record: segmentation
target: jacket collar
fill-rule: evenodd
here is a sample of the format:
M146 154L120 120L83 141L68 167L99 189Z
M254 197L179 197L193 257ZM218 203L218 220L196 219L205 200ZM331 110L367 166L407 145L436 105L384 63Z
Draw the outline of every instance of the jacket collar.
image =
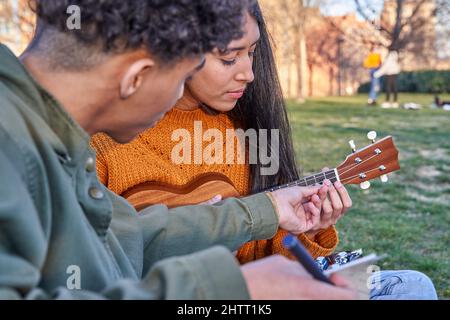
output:
M5 46L0 43L0 59L2 62L0 65L0 80L25 102L29 111L37 114L44 121L43 126L39 126L39 130L44 130L46 138L61 159L66 163L70 165L75 165L84 159L86 152L89 148L89 143L90 137L75 121L65 110L59 102L48 92L40 86L14 54Z

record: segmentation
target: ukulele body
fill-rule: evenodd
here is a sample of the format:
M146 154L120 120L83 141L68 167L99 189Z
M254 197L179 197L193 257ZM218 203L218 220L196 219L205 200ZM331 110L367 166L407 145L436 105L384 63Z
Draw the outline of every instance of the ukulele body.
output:
M240 197L239 193L236 189L231 181L225 175L217 173L206 173L198 176L186 185L180 186L175 186L159 182L149 182L138 185L126 191L121 195L125 198L139 211L149 206L157 204L163 204L171 208L189 205L195 205L209 200L218 195L221 195L223 199L234 197Z

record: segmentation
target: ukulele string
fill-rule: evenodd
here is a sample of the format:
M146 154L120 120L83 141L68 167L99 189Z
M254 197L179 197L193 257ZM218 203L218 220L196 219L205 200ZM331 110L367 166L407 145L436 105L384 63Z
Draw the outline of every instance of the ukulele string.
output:
M347 166L342 169L345 170L341 173L340 174L338 169L337 169L339 176L340 176L348 172L365 163L378 156L380 154L376 154L366 159L361 162L357 164ZM308 184L307 180L313 178L315 179L316 174L308 177L299 180L291 184L287 184L281 187L298 186L301 182L305 182L307 186ZM329 170L331 171L323 172L323 173L326 179L330 179L330 178L326 176L331 173L332 174L334 174L334 170ZM341 182L344 181L353 179L355 177L360 176L358 175L351 177L340 180ZM378 170L378 168L367 171L367 173L376 170ZM331 179L333 178L332 176Z
M342 175L350 171L363 164L364 164L364 163L369 161L375 157L379 156L379 154L376 154L372 156L355 165L351 166L350 165L350 169L346 170L341 173L338 174L341 175Z
M323 175L325 179L330 179L337 178L335 174L334 170L330 170L328 171L305 177L293 182L279 186L267 189L266 191L268 192L296 186L302 187L301 183L305 183L304 187L305 186L308 186L322 183L324 181L317 181L316 176L319 175ZM308 180L312 179L313 178L315 179L314 184L308 184ZM330 174L334 175L332 177L328 177L327 175L331 175Z
M350 177L349 177L342 180L341 181L344 185L346 182L347 181L352 180L354 178L359 177L359 175L355 175ZM372 169L366 172L367 173L369 173L373 171L377 171L379 170L377 167L376 169Z
M296 181L292 183L287 184L273 188L268 189L267 191L272 191L290 187L295 186L300 186L300 183L305 182L307 187L308 185L308 179L315 178L315 174L311 176L307 177ZM344 184L348 182L346 181L349 181L357 177L359 177L359 173L355 175L344 179L339 180ZM329 177L327 177L327 173L328 174L334 173L334 169L329 171L321 173L323 174L325 178L329 179ZM360 163L361 164L368 161L369 161L378 155L375 155ZM379 170L379 168L375 168L368 171L365 172L368 173ZM343 172L344 173L350 171L352 168L344 172ZM357 166L356 164L353 168ZM324 181L319 182L320 183Z
M317 183L315 176L317 175L314 175L307 177L297 180L297 181L273 188L268 189L267 191L274 190L278 190L289 187L294 186L300 186L300 183L304 182L307 186L308 184L308 179L314 178L315 182ZM366 159L359 163L354 165L350 165L342 169L345 170L341 173L340 174L338 168L337 170L339 175L342 175L369 161L378 156L380 154L376 154ZM356 177L359 177L359 174L343 179L339 180L344 184L348 181L349 181ZM324 172L322 173L326 179L330 179L327 175L332 173L333 174L334 174L334 170L329 170L331 171ZM370 172L379 170L379 168L375 168L377 169L372 169L368 171L366 171L366 173L370 173Z

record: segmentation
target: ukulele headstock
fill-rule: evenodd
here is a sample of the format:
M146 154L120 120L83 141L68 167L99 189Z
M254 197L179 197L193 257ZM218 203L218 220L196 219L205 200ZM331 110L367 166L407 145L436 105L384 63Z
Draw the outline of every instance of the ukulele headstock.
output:
M368 189L370 186L370 180L380 177L382 182L388 182L387 174L400 169L398 158L398 151L391 136L386 137L377 142L375 141L376 137L376 133L373 131L368 133L368 137L372 142L372 144L360 150L356 150L356 147L353 141L348 142L352 149L353 153L349 155L343 163L336 168L340 179L343 184L359 184L362 189Z

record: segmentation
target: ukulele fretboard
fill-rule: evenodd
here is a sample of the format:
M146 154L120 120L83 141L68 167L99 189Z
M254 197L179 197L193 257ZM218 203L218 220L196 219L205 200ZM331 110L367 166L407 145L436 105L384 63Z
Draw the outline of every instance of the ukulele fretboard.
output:
M335 169L320 173L300 179L291 183L271 188L266 191L271 192L282 189L297 186L312 186L318 184L322 184L324 180L328 179L329 180L333 183L334 183L338 180L337 173L336 169Z

